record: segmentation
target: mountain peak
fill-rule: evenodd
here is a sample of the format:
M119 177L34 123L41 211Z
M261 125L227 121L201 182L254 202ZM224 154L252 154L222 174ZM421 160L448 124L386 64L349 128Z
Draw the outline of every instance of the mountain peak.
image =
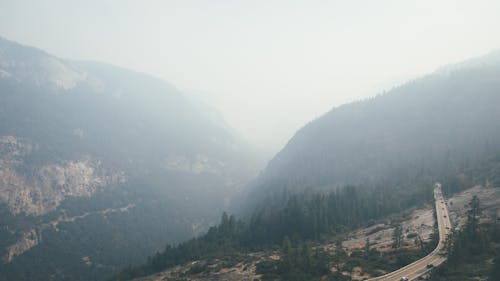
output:
M87 79L87 73L68 62L57 58L39 49L23 45L0 37L0 79L10 79L18 82L27 83L40 87L45 87L64 90L68 90L73 88Z

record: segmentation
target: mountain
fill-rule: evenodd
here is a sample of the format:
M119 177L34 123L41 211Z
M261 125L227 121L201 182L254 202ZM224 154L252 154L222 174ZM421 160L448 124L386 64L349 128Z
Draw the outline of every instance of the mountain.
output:
M395 186L424 179L432 180L500 151L500 51L485 56L442 68L433 73L405 84L375 97L337 107L300 129L280 152L270 162L267 167L251 185L250 191L244 199L251 210L257 205L265 205L266 199L285 190L289 191L309 189L320 190L333 190L345 185L380 186Z
M0 37L0 280L97 280L106 278L124 266L141 262L150 254L161 249L167 243L174 243L204 232L220 215L231 195L245 184L256 172L249 146L220 120L213 118L212 112L187 98L173 86L160 79L118 67L96 62L63 60L33 47L24 46Z

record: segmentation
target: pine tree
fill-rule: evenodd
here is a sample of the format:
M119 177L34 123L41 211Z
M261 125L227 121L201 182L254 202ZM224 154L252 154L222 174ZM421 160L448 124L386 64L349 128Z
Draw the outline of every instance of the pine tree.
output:
M479 225L479 217L481 214L480 203L479 199L475 194L469 204L470 209L469 209L467 213L468 215L468 221L467 225L470 232L470 234L473 238L477 238Z
M369 253L371 244L370 243L370 239L368 238L366 238L366 241L364 249L365 253L369 254L367 253Z
M394 229L393 234L393 242L392 247L396 249L399 249L401 246L402 238L403 234L403 230L401 225L399 224L397 224Z

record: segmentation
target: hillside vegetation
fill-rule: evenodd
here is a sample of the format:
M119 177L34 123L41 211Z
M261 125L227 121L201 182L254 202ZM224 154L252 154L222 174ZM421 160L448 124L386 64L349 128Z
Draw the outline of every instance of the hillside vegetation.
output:
M224 216L220 225L210 229L206 235L167 248L154 256L143 266L130 268L117 276L116 281L149 274L193 260L238 255L244 252L281 247L284 258L278 264L265 266L264 272L272 279L287 280L297 275L298 280L317 280L326 276L332 280L343 280L344 276L324 270L330 260L321 251L315 252L307 246L307 241L317 241L324 235L340 234L359 226L367 225L387 216L432 200L432 187L435 181L442 181L446 194L452 194L477 183L500 183L498 175L500 148L500 94L500 65L499 54L492 54L480 60L487 63L476 64L474 59L457 67L442 70L394 89L381 96L339 107L307 125L294 136L283 150L278 153L258 179L252 183L242 208L237 208L243 219ZM374 262L380 257L380 253L366 251L366 256ZM401 252L394 259L412 261Z
M39 50L0 38L0 280L102 280L127 264L144 262L148 255L170 243L181 241L203 232L219 218L230 195L243 186L254 173L255 169L249 148L223 121L213 117L211 110L190 100L173 86L155 77L100 63L63 60Z
M331 190L345 185L388 186L402 185L421 180L433 180L469 165L474 165L483 158L495 155L500 149L500 51L486 56L442 69L423 77L412 81L373 98L337 107L303 127L272 160L258 179L254 181L248 195L244 199L248 207L242 211L251 211L255 205L266 204L266 199L283 190L302 190L306 189Z

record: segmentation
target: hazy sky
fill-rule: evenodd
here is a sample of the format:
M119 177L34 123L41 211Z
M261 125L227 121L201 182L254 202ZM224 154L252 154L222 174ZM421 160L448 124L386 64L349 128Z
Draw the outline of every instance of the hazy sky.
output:
M441 65L483 54L500 47L500 1L418 0L316 1L268 0L142 1L69 0L51 1L0 0L0 36L25 44L36 46L63 58L99 60L159 76L172 83L182 90L196 95L220 111L228 122L252 142L272 150L279 149L301 126L335 106L354 100L373 95L394 84L430 71Z

